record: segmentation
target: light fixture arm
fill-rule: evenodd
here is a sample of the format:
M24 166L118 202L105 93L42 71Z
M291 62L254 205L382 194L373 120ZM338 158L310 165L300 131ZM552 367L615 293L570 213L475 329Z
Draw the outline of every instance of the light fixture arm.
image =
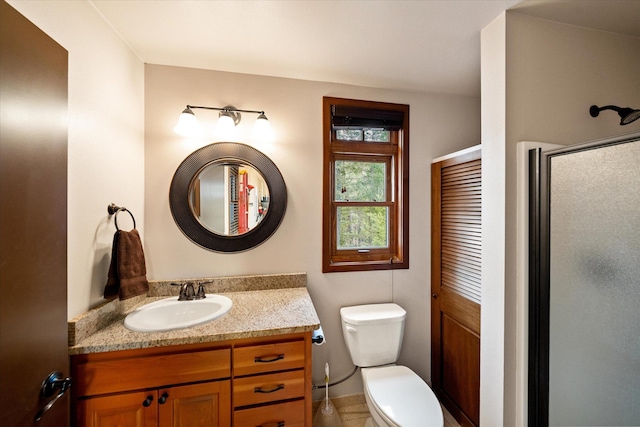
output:
M259 114L264 114L264 111L238 109L232 106L226 106L221 108L215 107L199 106L187 105L186 108L193 109L203 109L219 111L230 112L252 113Z
M201 109L219 111L218 123L216 127L219 135L227 135L241 122L241 113L252 113L258 115L254 128L254 138L261 140L269 140L272 136L269 122L263 110L256 110L238 109L234 106L228 105L224 107L215 107L191 105L187 105L180 116L179 120L174 129L175 133L185 136L201 135L193 109Z

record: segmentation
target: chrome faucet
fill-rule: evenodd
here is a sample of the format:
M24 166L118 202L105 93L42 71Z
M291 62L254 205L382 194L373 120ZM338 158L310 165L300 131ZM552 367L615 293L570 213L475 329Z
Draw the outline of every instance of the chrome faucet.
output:
M178 301L188 301L193 300L202 299L206 298L204 287L196 281L195 284L199 285L198 286L198 290L196 294L194 286L194 282L175 283L171 283L172 286L180 286L180 289Z

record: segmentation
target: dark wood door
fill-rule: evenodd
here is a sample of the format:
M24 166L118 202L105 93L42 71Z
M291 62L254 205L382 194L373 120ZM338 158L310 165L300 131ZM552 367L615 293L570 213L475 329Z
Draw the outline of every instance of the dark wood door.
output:
M0 0L0 404L3 426L28 426L59 427L68 425L68 396L63 396L42 417L41 421L33 422L37 412L56 395L59 389L54 387L52 396L45 398L40 397L41 382L52 372L59 371L65 379L69 372L67 324L67 52L4 1Z
M481 263L481 157L479 150L432 164L432 303L431 307L432 333L432 378L434 390L449 412L464 426L477 426L479 422Z

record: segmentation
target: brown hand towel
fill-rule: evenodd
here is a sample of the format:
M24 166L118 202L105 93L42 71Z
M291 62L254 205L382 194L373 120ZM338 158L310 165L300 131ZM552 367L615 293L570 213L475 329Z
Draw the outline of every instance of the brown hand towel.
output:
M121 230L116 231L113 242L111 263L108 274L108 278L104 293L105 299L113 299L117 297L121 300L148 293L149 286L146 277L146 267L143 249L138 230L134 229L128 232Z

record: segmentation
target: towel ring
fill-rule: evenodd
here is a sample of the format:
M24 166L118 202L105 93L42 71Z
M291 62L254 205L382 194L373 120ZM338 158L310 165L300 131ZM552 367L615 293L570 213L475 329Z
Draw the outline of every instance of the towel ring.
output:
M119 212L124 211L128 212L132 219L133 223L133 228L135 229L136 228L136 224L135 219L132 213L126 207L122 207L118 206L113 203L111 203L108 207L108 211L109 215L113 215L115 214L114 220L115 226L118 231L120 230L117 223L117 216Z

